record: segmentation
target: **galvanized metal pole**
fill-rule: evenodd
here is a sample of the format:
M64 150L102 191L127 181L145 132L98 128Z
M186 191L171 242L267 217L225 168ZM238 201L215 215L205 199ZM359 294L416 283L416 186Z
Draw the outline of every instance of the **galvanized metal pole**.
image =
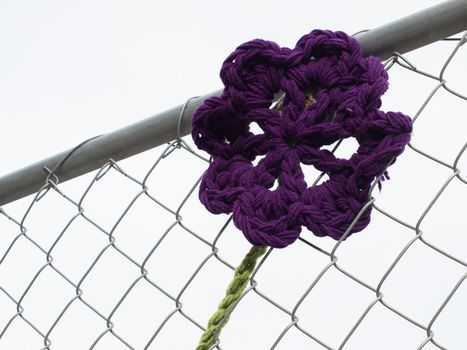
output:
M467 0L451 0L439 4L390 23L360 34L356 36L362 46L364 55L373 55L378 56L382 59L388 59L394 52L403 53L408 52L453 35L458 33L467 29Z
M63 182L101 167L111 158L117 161L131 156L160 145L176 138L179 121L180 113L184 105L180 105L166 111L123 128L103 135L83 144L79 148L68 150L56 155L33 164L0 178L0 206L35 192L44 184L48 173L45 169L53 169L59 164L63 163L55 173L59 178ZM365 55L375 55L383 59L389 58L393 52L404 53L455 34L467 29L467 0L451 0L382 26L360 34L355 37L361 44ZM211 96L220 94L221 89L212 93L192 100L187 104L180 123L180 137L189 134L191 129L191 115L203 100Z

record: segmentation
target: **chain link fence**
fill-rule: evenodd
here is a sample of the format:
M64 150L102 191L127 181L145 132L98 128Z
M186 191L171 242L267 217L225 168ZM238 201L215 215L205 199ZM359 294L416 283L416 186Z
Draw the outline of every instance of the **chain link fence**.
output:
M248 243L225 215L211 216L197 200L198 181L209 162L207 155L197 150L188 137L174 140L168 144L117 163L111 159L98 171L62 184L52 171L44 180L44 185L38 193L7 205L0 210L0 349L193 349L232 276L233 269L249 249ZM462 50L466 34L459 38L450 38L405 55L395 54L385 63L390 75L390 90L383 102L384 110L400 110L414 117L413 142L390 170L391 180L384 182L382 193L375 189L365 209L374 206L372 221L367 229L342 242L316 237L305 229L297 243L282 250L270 249L257 268L244 295L234 310L215 349L466 349L465 325L467 321L467 247L465 211L467 207L467 154L466 52ZM353 153L357 145L351 139L332 146L344 157ZM325 181L325 176L308 167L304 169L308 183Z

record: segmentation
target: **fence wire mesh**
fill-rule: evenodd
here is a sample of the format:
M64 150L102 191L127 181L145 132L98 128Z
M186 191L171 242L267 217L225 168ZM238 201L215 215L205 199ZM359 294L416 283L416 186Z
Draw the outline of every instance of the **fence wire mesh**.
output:
M198 180L210 161L205 154L197 151L189 138L180 138L168 144L121 162L111 160L96 172L62 184L52 171L44 177L44 185L38 193L8 205L0 210L0 349L193 349L207 322L222 296L236 266L248 249L248 244L227 216L212 216L197 201ZM466 349L465 325L467 320L467 247L465 211L467 207L466 148L466 79L461 49L466 40L466 34L459 38L451 38L406 55L395 54L385 63L390 75L391 90L383 101L384 110L400 110L414 117L414 136L409 148L389 171L392 179L384 183L382 193L375 189L364 210L374 207L372 222L366 230L342 242L316 237L305 230L295 244L283 250L270 249L259 265L215 349ZM355 143L346 140L332 147L344 156L355 151ZM303 169L309 182L322 182L327 177L310 168Z

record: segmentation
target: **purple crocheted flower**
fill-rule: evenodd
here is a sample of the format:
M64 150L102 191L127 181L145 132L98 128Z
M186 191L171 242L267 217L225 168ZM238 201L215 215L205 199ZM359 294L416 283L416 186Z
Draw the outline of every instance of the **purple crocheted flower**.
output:
M294 242L299 236L303 225L318 236L328 236L339 240L368 200L371 184L402 151L409 141L412 128L411 119L402 113L380 112L381 97L388 87L388 75L377 57L362 58L359 42L342 32L315 30L300 39L294 49L282 48L275 43L257 39L241 45L225 60L220 74L225 87L221 96L208 98L193 115L192 136L197 146L213 155L213 161L203 176L199 193L200 200L211 213L233 213L233 221L252 244L276 247L284 247ZM358 150L348 159L341 159L322 147L353 136L359 144ZM329 176L328 180L312 188L305 182L301 164L312 165ZM371 207L367 209L350 232L358 232L367 226L370 220ZM270 108L278 91L285 94L280 110ZM250 123L257 123L264 133L257 135L250 131ZM311 90L314 103L306 103ZM256 165L252 162L258 157L263 157ZM273 189L276 179L280 185Z

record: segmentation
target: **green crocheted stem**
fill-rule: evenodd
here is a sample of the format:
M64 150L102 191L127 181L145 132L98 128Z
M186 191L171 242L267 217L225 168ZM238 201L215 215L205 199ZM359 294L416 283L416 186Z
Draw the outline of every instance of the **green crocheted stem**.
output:
M211 317L208 322L208 325L200 340L196 350L207 350L211 348L220 334L221 330L226 324L229 319L225 317L230 313L232 307L234 306L241 296L246 287L249 280L255 268L258 259L265 254L267 248L263 247L253 246L243 259L239 266L235 269L234 278L229 285L224 298L219 305L217 310ZM216 330L221 323L220 329Z

